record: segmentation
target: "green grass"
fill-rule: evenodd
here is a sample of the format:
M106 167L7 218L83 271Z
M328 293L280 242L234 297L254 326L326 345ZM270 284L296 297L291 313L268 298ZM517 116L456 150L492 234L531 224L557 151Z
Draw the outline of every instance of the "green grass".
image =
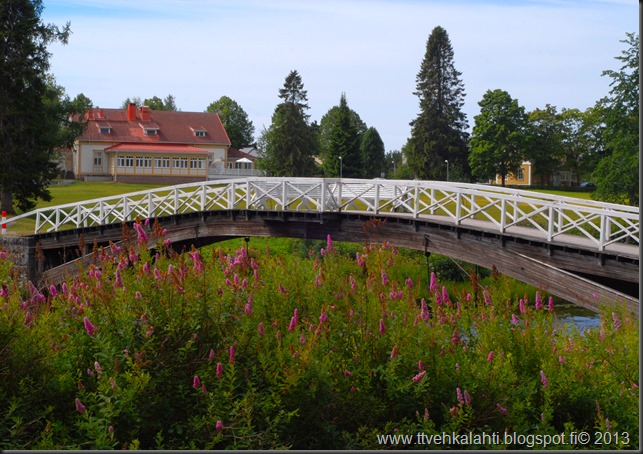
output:
M78 202L88 200L147 190L162 187L167 185L155 184L140 184L116 182L93 182L75 181L67 185L53 185L49 187L50 192L52 196L52 200L48 202L43 201L39 201L37 208L41 208Z

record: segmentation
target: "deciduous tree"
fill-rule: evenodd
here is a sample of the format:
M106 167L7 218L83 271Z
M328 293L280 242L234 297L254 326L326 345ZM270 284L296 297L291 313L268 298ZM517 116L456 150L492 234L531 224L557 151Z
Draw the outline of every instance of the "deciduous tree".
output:
M633 205L639 204L639 82L640 76L638 35L634 33L626 33L626 39L621 41L628 46L616 59L623 63L619 71L605 70L602 75L612 78L610 94L598 102L596 108L600 111L604 125L604 141L609 155L601 160L593 173L593 178L597 186L595 197L604 200L614 202L627 202Z
M48 72L50 54L47 48L50 43L59 42L66 44L71 32L69 22L62 28L52 24L44 24L40 17L43 9L42 0L5 0L0 3L0 209L14 214L14 203L20 210L27 210L35 206L35 199L51 200L47 187L58 172L58 148L71 146L75 137L82 131L83 123L69 121L72 115L82 113L83 100L70 100Z
M470 141L470 154L469 161L474 175L483 180L492 179L500 174L502 186L504 186L507 175L517 173L524 158L526 146L526 130L528 119L524 108L505 91L498 89L492 91L488 90L478 104L481 108L480 114L475 117L475 123Z
M450 40L445 29L437 25L433 30L428 39L425 56L416 79L418 88L415 93L419 98L420 113L417 118L410 123L412 128L407 154L407 162L417 178L426 179L446 179L446 168L443 161L448 160L453 168L459 167L462 174L469 175L467 142L468 138L466 117L462 110L465 94L460 72L454 68L454 55Z
M255 128L244 109L235 101L227 96L222 96L216 101L210 104L206 109L207 112L218 113L233 147L239 149L253 144Z

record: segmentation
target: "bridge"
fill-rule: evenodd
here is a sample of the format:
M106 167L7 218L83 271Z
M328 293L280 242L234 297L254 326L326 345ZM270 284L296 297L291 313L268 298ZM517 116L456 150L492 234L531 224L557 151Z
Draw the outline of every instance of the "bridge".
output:
M328 233L337 241L366 242L391 241L399 246L444 255L488 268L494 267L501 273L540 288L544 291L596 311L602 302L623 300L638 317L639 255L639 208L494 186L438 181L251 177L179 185L40 209L4 220L8 234L2 237L3 249L17 251L22 257L17 264L27 278L43 283L59 281L77 269L76 260L88 261L92 245L104 246L122 239L124 225L131 224L137 219L154 219L168 231L168 237L175 246L194 244L200 246L230 238L261 236L324 239ZM28 225L34 234L9 236L20 225Z

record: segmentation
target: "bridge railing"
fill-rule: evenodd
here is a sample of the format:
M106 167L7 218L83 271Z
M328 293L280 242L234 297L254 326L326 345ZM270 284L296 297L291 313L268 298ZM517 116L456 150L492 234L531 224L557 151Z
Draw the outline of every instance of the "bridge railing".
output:
M236 209L332 212L355 211L377 214L391 214L416 218L431 217L456 224L464 224L470 221L487 221L487 227L504 233L516 226L530 227L534 235L550 242L560 235L575 234L589 238L600 252L612 243L623 242L639 244L639 208L627 206L492 186L433 181L250 177L179 185L39 209L6 220L8 228L21 219L35 219L35 233L100 225L193 212Z

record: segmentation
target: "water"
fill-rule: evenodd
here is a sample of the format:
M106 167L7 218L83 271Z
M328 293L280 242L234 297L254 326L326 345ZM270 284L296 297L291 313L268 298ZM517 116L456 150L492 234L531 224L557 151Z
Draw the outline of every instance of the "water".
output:
M555 305L555 312L558 320L561 326L574 324L580 331L584 331L589 328L600 327L600 318L599 314L572 303L559 303Z

